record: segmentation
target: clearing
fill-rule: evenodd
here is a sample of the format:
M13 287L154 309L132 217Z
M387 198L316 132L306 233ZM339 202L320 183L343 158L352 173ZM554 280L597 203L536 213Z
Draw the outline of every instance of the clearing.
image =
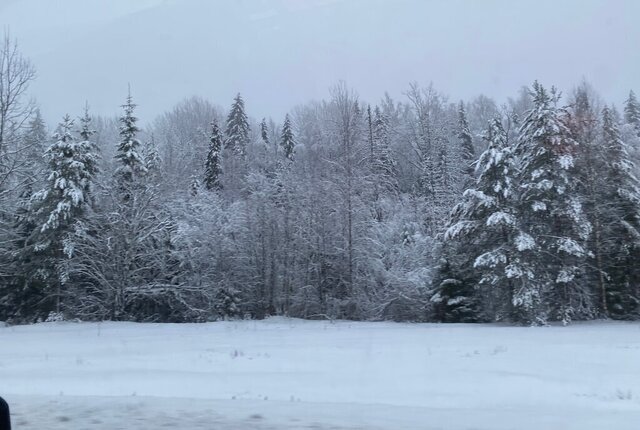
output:
M511 327L495 325L460 325L306 321L278 318L261 321L243 321L200 324L52 323L0 328L0 393L12 405L15 430L56 429L156 429L160 428L240 430L253 429L411 429L516 429L637 430L640 422L640 323L583 322L566 327Z

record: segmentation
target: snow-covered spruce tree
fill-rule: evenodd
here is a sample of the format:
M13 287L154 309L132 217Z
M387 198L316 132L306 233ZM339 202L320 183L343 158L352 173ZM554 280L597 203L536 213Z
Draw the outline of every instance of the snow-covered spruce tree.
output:
M437 252L440 256L432 282L432 293L430 300L432 305L431 316L434 320L439 322L462 323L478 322L480 317L479 302L476 297L475 286L478 280L473 277L471 269L473 261L468 259L469 255L461 253L458 247L452 244L445 243Z
M49 136L47 134L47 128L41 114L40 109L36 109L26 129L22 138L24 142L25 154L25 160L29 167L26 180L26 186L32 188L37 184L38 188L42 185L40 179L43 171L46 167L46 163L43 156L48 145Z
M475 181L473 164L476 160L475 149L474 149L472 136L470 131L464 104L461 100L458 107L458 113L457 136L459 140L460 148L460 157L461 167L460 171L461 179L461 191L465 190L473 185Z
M126 102L122 107L125 113L119 118L120 126L119 131L120 139L115 157L119 165L116 170L116 178L119 186L125 190L133 185L136 180L147 172L144 160L140 152L141 148L141 144L136 135L140 131L136 124L138 119L134 116L134 111L136 106L133 102L130 92L127 97ZM124 190L124 195L125 201L128 197L128 192Z
M372 146L373 158L372 162L375 179L382 189L393 194L397 193L398 187L396 165L390 146L388 119L386 117L376 105L372 122Z
M31 203L37 226L29 241L35 256L41 263L41 276L49 290L50 297L55 298L55 310L59 313L62 288L68 277L65 261L73 256L73 243L71 234L75 222L80 219L91 202L91 191L93 178L97 172L97 157L94 146L90 139L91 134L89 117L87 113L82 120L81 140L77 142L72 133L73 122L67 114L53 137L55 141L47 150L45 154L49 169L46 187L32 196Z
M283 154L286 159L290 161L293 161L295 150L295 141L294 137L290 118L288 113L286 114L284 122L281 136L280 145L283 150Z
M209 146L205 165L204 182L205 188L210 191L218 191L222 189L222 184L220 178L222 172L221 161L222 137L217 123L214 120L211 124L211 132L209 140Z
M200 191L201 185L200 181L197 174L196 176L195 174L191 176L191 179L189 189L191 196L195 196L194 197L198 195Z
M246 113L245 112L244 102L240 94L238 93L235 98L226 121L225 138L225 148L242 157L244 157L246 153L246 147L249 141L249 125Z
M598 100L592 88L584 81L574 91L570 105L571 119L569 125L574 138L580 143L579 150L576 154L575 165L579 180L579 192L583 197L583 209L592 227L592 232L586 244L589 250L593 255L593 259L586 265L583 283L589 286L597 304L598 313L603 316L607 315L607 307L605 299L608 286L607 263L607 212L610 189L606 172L609 154L602 142L599 116L595 110Z
M626 124L632 124L640 137L640 105L633 90L631 90L627 99L625 102L624 111L624 117Z
M523 224L539 248L533 254L527 246L520 257L531 265L531 278L525 278L514 294L514 305L526 311L532 322L543 322L549 319L568 322L572 319L592 317L594 313L594 304L588 288L581 279L589 253L584 245L591 232L591 226L583 212L574 165L574 155L578 149L578 144L567 125L569 113L557 105L560 96L553 87L550 93L536 81L531 89L535 105L523 121L515 151L520 163L518 182L520 190L517 212Z
M15 222L10 231L11 235L7 235L11 241L7 241L5 246L0 248L0 257L3 261L2 268L0 275L3 280L0 284L0 320L15 322L34 322L40 319L45 319L52 308L51 301L46 300L48 292L43 277L38 271L41 267L41 262L34 254L33 246L29 240L38 225L31 206L31 198L34 193L28 183L19 198L15 212Z
M269 129L266 120L266 118L263 118L260 124L260 132L261 138L265 148L269 150L271 146L271 143L269 137Z
M603 230L603 242L605 269L608 276L608 286L602 290L603 311L607 316L618 319L637 319L640 315L640 269L637 264L640 258L640 183L634 174L635 168L629 157L625 142L621 138L618 128L609 108L605 107L602 113L602 144L607 154L605 171L598 174L605 176L603 195L603 205L601 219Z
M469 311L474 309L473 304L476 300L480 303L484 320L513 320L518 321L522 319L518 309L513 306L515 287L527 279L531 273L523 256L518 254L533 250L533 239L520 229L520 222L514 206L516 165L511 148L507 143L507 136L500 119L493 119L489 124L485 139L488 143L488 149L480 155L477 165L478 178L474 187L465 191L462 202L455 207L452 213L452 222L445 234L445 246L455 249L454 255L458 268L458 278L464 278L458 284L450 282L440 286L437 299L446 299L448 303L439 305L451 308L464 304ZM455 285L468 287L463 290L455 291ZM476 283L475 291L468 286L472 283ZM446 267L451 272L452 266L450 261Z
M224 285L219 287L215 295L214 299L213 312L217 319L224 320L237 318L242 316L241 309L241 300L239 292L231 286Z
M436 152L434 169L432 175L433 193L434 201L439 210L440 216L437 222L443 228L446 224L446 216L454 205L457 198L457 177L455 169L455 164L450 149L448 140L445 136L441 135L436 138L435 142Z
M150 178L154 179L158 179L161 173L162 165L162 161L156 143L155 138L152 134L150 138L146 143L144 149L144 165Z
M80 126L78 133L80 140L78 147L80 148L80 152L87 158L85 167L91 171L91 179L95 178L99 170L100 170L98 166L101 157L99 149L94 140L94 136L96 132L93 128L93 119L89 113L88 103L85 107L83 116L79 118ZM93 196L92 183L90 183L88 197L91 199L86 202L90 205L93 205Z
M92 133L88 127L88 117L83 118L83 128L80 135L82 140L78 142L72 134L73 122L67 114L60 125L58 130L53 137L56 141L46 150L45 157L48 162L50 172L47 181L47 187L34 195L32 201L39 206L38 213L46 214L44 222L40 228L40 233L55 232L70 226L74 221L86 208L90 201L92 181L97 171L97 157L93 143L89 140ZM40 235L39 247L43 249L48 247L51 242L45 236Z

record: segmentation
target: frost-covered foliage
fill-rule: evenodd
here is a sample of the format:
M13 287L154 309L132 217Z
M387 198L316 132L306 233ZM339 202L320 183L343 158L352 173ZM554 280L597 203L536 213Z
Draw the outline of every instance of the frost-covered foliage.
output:
M74 294L67 298L67 308L69 312L84 319L99 320L170 321L174 322L206 320L207 316L206 305L210 302L206 291L186 282L181 265L178 227L169 213L162 209L158 196L151 188L133 188L127 201L122 201L116 188L106 189L101 197L104 210L86 219L81 228L75 232L75 257L69 262L69 272Z
M640 144L636 128L633 96L627 103L624 119L612 109L605 109L587 86L579 86L567 109L558 106L559 96L535 84L502 107L484 95L466 103L452 103L432 86L411 85L405 101L386 96L376 104L365 102L342 82L331 88L330 99L296 106L280 125L267 117L254 123L238 94L228 113L199 97L188 98L141 130L134 115L134 105L129 95L120 120L99 118L90 125L87 114L76 131L66 118L42 164L45 126L38 115L24 117L25 127L11 131L13 141L33 149L11 159L16 172L0 177L0 319L35 322L53 314L67 318L181 322L283 315L306 318L387 319L402 321L436 320L450 322L505 321L530 324L600 317L638 319L639 309L640 205L636 165ZM224 133L216 126L226 118ZM103 156L98 170L97 146Z

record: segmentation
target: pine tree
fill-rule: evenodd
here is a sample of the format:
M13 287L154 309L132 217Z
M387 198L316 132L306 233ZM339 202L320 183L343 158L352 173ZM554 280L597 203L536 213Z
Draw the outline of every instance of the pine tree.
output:
M533 270L530 279L523 278L524 282L514 296L514 304L528 313L533 322L551 319L569 322L573 317L583 318L593 314L593 304L589 293L581 278L585 262L589 254L584 245L591 232L591 226L583 212L574 165L574 155L578 149L578 143L573 137L567 124L569 116L565 109L557 107L559 95L553 87L550 94L536 81L532 92L534 106L524 119L515 152L520 161L518 211L524 225L540 251L532 254L526 249L528 255L522 254L522 260L527 259Z
M458 109L458 131L457 135L460 145L460 157L462 165L460 170L462 191L473 185L475 181L473 164L476 160L475 151L472 136L470 131L466 113L463 102L460 101Z
M140 176L144 175L147 171L144 160L140 153L141 142L136 138L137 133L140 131L136 124L138 119L134 116L134 110L136 106L132 100L130 92L124 105L123 104L124 114L119 118L120 126L120 140L115 158L119 161L120 165L116 170L116 174L121 186L125 185L129 185L133 182Z
M291 123L290 118L288 114L286 114L284 123L282 131L280 144L283 149L283 153L285 158L291 161L293 161L295 149L295 141L294 137Z
M620 136L619 130L610 110L606 106L602 113L602 144L607 154L605 171L599 173L606 177L602 191L606 204L602 211L602 215L605 268L609 281L606 290L602 291L603 306L606 315L618 319L630 319L640 317L640 269L636 266L640 258L640 183L634 175L635 167L630 160L626 145Z
M212 191L218 191L222 189L222 184L220 178L222 173L221 162L222 137L217 123L214 120L211 124L211 131L209 147L206 160L205 167L204 184L206 189Z
M238 155L244 157L246 152L246 147L249 141L249 123L245 111L244 102L240 94L238 93L234 100L231 110L227 118L225 134L225 149L229 150Z
M634 91L631 90L629 94L628 98L625 102L624 113L624 118L627 124L632 124L640 137L640 105L635 95Z

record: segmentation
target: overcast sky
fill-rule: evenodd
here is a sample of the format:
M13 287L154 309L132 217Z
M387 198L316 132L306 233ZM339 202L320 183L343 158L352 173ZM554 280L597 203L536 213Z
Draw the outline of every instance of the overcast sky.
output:
M399 98L413 80L425 85L431 82L453 100L468 99L483 92L501 102L535 79L567 89L586 77L607 101L622 102L631 87L640 91L640 1L578 0L269 0L0 0L0 26L8 28L39 72L32 89L48 121L57 121L64 113L79 114L86 99L96 114L118 113L130 82L139 115L146 122L187 96L199 95L227 108L236 92L243 93L250 117L273 116L277 121L296 104L327 97L329 85L343 79L367 101L376 102L386 91Z

